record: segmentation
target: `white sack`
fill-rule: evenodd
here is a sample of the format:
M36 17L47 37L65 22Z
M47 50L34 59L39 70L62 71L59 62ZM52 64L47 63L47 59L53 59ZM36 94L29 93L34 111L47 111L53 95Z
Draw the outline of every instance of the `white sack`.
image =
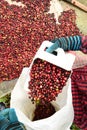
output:
M25 82L28 74L29 74L29 68L24 68L14 88L11 94L11 108L15 108L18 118L20 122L24 123L25 127L26 125L27 130L71 130L69 129L73 121L74 115L72 103L71 85L71 79L68 80L67 84L63 89L62 94L61 92L57 98L56 103L56 105L57 103L60 110L55 113L55 114L48 118L36 121L31 121L33 113L34 109L35 111L35 106L28 97L27 93L24 87Z
M32 121L33 115L35 108L35 106L28 97L27 91L25 90L28 90L28 83L30 79L29 74L31 67L33 63L34 59L39 58L44 59L50 62L51 63L53 63L58 66L66 69L67 70L71 70L75 57L74 55L70 54L65 54L63 50L59 48L57 51L58 51L58 56L55 56L45 51L43 51L45 46L46 47L47 47L51 45L51 43L47 41L43 42L43 43L38 51L35 56L29 68L24 68L13 90L11 94L11 107L14 108L15 108L18 118L20 122L24 123L25 126L27 130L70 130L70 127L73 121L74 115L73 107L72 102L71 84L71 79L69 78L67 83L66 86L64 86L62 91L58 96L56 99L56 101L52 101L52 103L56 110L55 114L54 114L48 118L43 119L35 121ZM66 62L63 61L66 59ZM62 61L61 59L62 57ZM58 62L59 61L61 62Z

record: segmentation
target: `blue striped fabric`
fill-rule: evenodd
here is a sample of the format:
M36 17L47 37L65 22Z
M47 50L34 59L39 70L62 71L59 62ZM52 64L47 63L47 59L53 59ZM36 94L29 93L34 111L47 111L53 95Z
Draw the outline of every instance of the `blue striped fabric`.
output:
M50 53L51 53L58 48L62 48L64 51L75 50L80 50L81 44L82 44L81 40L81 36L76 35L76 36L65 37L57 38L51 41L53 43L55 43L47 49L45 50Z

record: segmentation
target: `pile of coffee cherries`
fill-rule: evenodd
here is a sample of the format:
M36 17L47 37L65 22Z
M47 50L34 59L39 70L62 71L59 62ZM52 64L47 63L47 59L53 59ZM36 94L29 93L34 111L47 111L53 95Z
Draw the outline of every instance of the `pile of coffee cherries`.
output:
M56 98L60 92L61 92L63 87L65 86L68 79L70 75L71 71L68 71L57 66L52 64L47 61L37 58L38 59L35 59L30 72L30 76L29 87L28 87L30 91L29 92L29 98L31 98L31 100L34 104L34 102L38 103L40 102L44 104L45 103L53 101L51 100L56 100Z
M76 16L75 11L71 9L63 12L62 13L58 20L59 20L60 24L56 24L56 21L54 17L54 14L49 14L48 12L50 8L50 0L13 0L11 1L21 2L25 5L24 7L15 5L10 5L7 1L3 0L0 0L0 82L5 81L11 80L19 77L23 67L29 67L34 56L41 44L44 40L52 40L57 37L69 36L74 35L78 35L81 33L80 32L76 24L75 25Z

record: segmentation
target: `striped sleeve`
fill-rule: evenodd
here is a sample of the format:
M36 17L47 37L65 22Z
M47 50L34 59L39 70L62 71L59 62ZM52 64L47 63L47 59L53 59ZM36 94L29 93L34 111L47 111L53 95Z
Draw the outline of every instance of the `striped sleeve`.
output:
M53 45L49 47L46 51L50 53L51 53L58 48L61 48L65 51L74 50L80 50L81 44L82 44L81 41L81 36L77 36L79 35L75 36L65 37L57 38L51 41L51 42L55 43Z

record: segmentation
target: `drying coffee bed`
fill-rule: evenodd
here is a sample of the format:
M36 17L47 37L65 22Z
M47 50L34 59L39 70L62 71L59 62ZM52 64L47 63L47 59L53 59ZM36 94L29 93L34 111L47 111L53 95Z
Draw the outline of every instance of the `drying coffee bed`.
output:
M21 2L25 5L24 7L15 5L11 5L7 2L3 0L1 0L0 3L0 82L5 81L11 80L19 77L20 74L23 68L24 67L28 67L30 64L36 52L44 40L49 40L49 41L55 38L56 37L61 37L66 36L77 35L81 34L75 22L76 20L76 16L75 11L71 9L66 11L63 11L60 16L59 19L60 24L56 24L56 21L53 14L46 13L49 11L50 5L50 0L45 1L41 0L17 0L17 2Z

